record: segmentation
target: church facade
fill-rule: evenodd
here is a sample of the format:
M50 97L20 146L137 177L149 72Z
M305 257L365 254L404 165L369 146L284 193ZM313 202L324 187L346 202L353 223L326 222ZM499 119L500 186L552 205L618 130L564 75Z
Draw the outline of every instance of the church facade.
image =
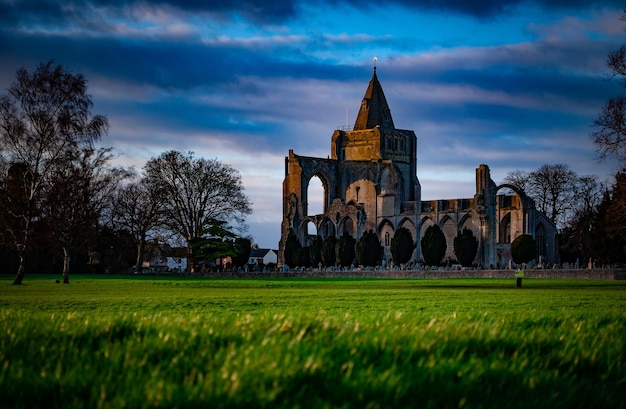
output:
M497 186L491 179L489 166L482 164L476 169L476 193L473 198L422 201L420 184L417 175L417 138L414 131L396 128L375 68L364 96L353 129L336 129L331 138L331 153L327 159L297 155L291 149L285 160L285 177L283 183L283 215L278 265L284 264L284 249L289 234L294 234L303 246L310 245L318 234L323 239L332 235L338 238L346 232L358 240L368 229L376 232L383 248L385 261L391 261L390 244L396 230L403 227L410 231L417 246L412 261L421 262L420 241L427 228L434 224L438 224L446 236L447 250L443 260L455 260L453 241L459 231L468 228L480 242L474 264L483 268L505 268L510 262L510 244L520 234L531 234L537 243L537 253L544 262L556 262L556 228L545 215L536 210L534 201L516 188L508 185ZM308 214L308 186L312 177L318 177L323 187L323 212L319 214ZM497 194L501 191L515 194Z

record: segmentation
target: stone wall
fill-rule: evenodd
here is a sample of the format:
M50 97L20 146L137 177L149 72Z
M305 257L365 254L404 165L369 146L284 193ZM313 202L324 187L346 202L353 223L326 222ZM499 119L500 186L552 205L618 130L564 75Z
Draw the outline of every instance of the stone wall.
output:
M205 277L224 278L388 278L443 279L466 278L490 278L511 279L515 278L515 270L393 270L371 271L354 270L350 271L321 271L314 270L310 271L271 272L263 273L258 272L240 273L209 273ZM626 280L626 269L576 269L566 270L548 269L544 270L537 269L533 270L525 270L525 278L536 279L577 279L600 280Z

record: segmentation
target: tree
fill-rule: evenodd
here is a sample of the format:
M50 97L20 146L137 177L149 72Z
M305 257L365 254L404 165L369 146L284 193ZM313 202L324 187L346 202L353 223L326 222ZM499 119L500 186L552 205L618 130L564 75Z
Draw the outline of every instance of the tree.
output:
M596 261L602 263L609 263L626 262L626 169L616 174L615 179L615 183L610 191L606 191L603 199L598 208L592 229L591 228L592 244L591 254Z
M538 169L529 173L521 171L516 171L510 172L503 181L516 187L534 200L538 209L546 215L559 229L563 228L571 216L574 209L575 198L578 192L578 185L579 179L575 172L571 171L566 164L555 164L553 165L545 164Z
M285 242L284 257L284 261L287 266L293 267L297 266L298 254L302 246L295 234L291 229Z
M411 258L416 247L416 244L413 240L412 233L406 228L402 227L397 230L391 240L391 245L390 249L393 261L397 265L401 265L407 263Z
M306 246L298 248L296 255L296 266L305 267L310 267L311 265L310 252L310 246Z
M626 164L626 98L622 96L611 97L606 103L605 103L593 124L595 129L591 134L591 138L597 148L600 158L614 157ZM623 86L626 86L626 46L621 46L620 48L610 53L607 58L606 63L611 72L612 76L620 78ZM626 21L626 10L624 10L620 20Z
M383 250L377 235L373 230L369 230L364 232L360 239L356 242L355 249L355 254L359 264L365 266L374 266L377 264L381 257Z
M17 69L16 80L10 87L7 95L0 96L0 149L5 163L18 164L23 167L21 184L16 201L21 203L12 203L11 223L13 243L19 255L19 266L13 284L21 284L25 273L25 258L31 243L33 224L40 215L40 204L50 189L50 176L59 163L65 160L69 152L84 147L91 147L108 129L108 120L102 115L91 115L92 99L86 92L86 79L81 74L73 74L60 65L54 66L51 61L45 64L40 64L32 74L24 68Z
M444 233L438 225L429 226L420 242L424 262L428 265L434 266L439 264L444 257L447 247L446 239Z
M235 169L214 159L196 158L192 152L183 153L176 151L168 151L148 161L144 168L146 181L153 188L164 192L164 210L168 223L168 228L186 240L189 256L193 260L191 240L202 237L204 230L216 220L229 222L243 223L245 215L251 213L251 203L245 194L240 175ZM193 262L190 270L194 271Z
M355 248L356 240L348 233L344 232L337 242L335 248L335 253L336 261L342 266L350 266L353 262L356 256L355 253Z
M249 261L252 247L250 238L244 237L238 237L235 241L236 254L232 258L232 262L234 266L238 267L242 267L246 265Z
M576 200L573 207L572 216L561 231L559 235L559 252L561 260L572 262L576 260L586 260L591 256L592 242L592 237L591 233L596 223L598 207L606 190L606 185L595 176L583 176L578 178L576 192Z
M160 191L158 186L150 186L143 178L138 181L121 187L114 194L110 218L110 225L116 230L124 230L130 233L135 244L136 252L134 272L141 272L146 244L150 239L155 238L159 228L165 223L164 214L164 192Z
M308 247L309 251L309 259L312 266L318 266L322 261L322 251L323 241L321 236L317 235L314 240L312 244Z
M324 239L322 244L321 257L323 265L328 267L336 265L336 254L335 250L337 242L336 236L329 236Z
M511 244L511 256L513 261L517 264L527 263L532 260L536 258L537 253L535 240L531 235L523 234L516 237Z
M195 263L206 260L214 260L219 259L221 264L221 259L228 257L235 256L238 250L236 243L237 235L230 231L226 222L218 220L207 221L201 234L194 237L190 240L191 250L189 260L191 263Z
M454 244L454 252L458 262L463 266L467 267L472 265L472 263L476 255L478 247L478 240L470 229L464 228L454 239L453 246Z

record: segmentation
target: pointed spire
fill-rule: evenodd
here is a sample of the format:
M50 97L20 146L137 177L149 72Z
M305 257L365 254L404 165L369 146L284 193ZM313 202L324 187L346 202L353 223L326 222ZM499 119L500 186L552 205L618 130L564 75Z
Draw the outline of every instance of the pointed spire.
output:
M389 108L381 85L377 77L375 66L373 74L363 98L359 112L353 129L358 130L371 129L378 126L387 129L395 129Z

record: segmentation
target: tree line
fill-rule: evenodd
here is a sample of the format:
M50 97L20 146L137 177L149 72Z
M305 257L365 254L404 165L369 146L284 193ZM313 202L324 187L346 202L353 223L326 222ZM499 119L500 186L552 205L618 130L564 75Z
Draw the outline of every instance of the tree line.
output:
M60 269L65 283L69 282L69 271L74 265L101 271L107 266L120 267L131 264L140 270L146 244L149 240L184 241L192 270L195 262L204 259L230 256L238 260L250 253L250 240L245 237L245 216L251 213L251 203L245 194L240 175L235 169L215 159L198 158L191 152L169 151L149 160L141 172L113 165L112 161L116 156L112 148L96 146L102 136L108 132L109 124L105 116L91 114L92 103L84 77L51 62L40 64L32 73L24 68L17 69L15 81L0 99L0 252L5 268L16 273L13 284L21 284L27 272L55 272Z

